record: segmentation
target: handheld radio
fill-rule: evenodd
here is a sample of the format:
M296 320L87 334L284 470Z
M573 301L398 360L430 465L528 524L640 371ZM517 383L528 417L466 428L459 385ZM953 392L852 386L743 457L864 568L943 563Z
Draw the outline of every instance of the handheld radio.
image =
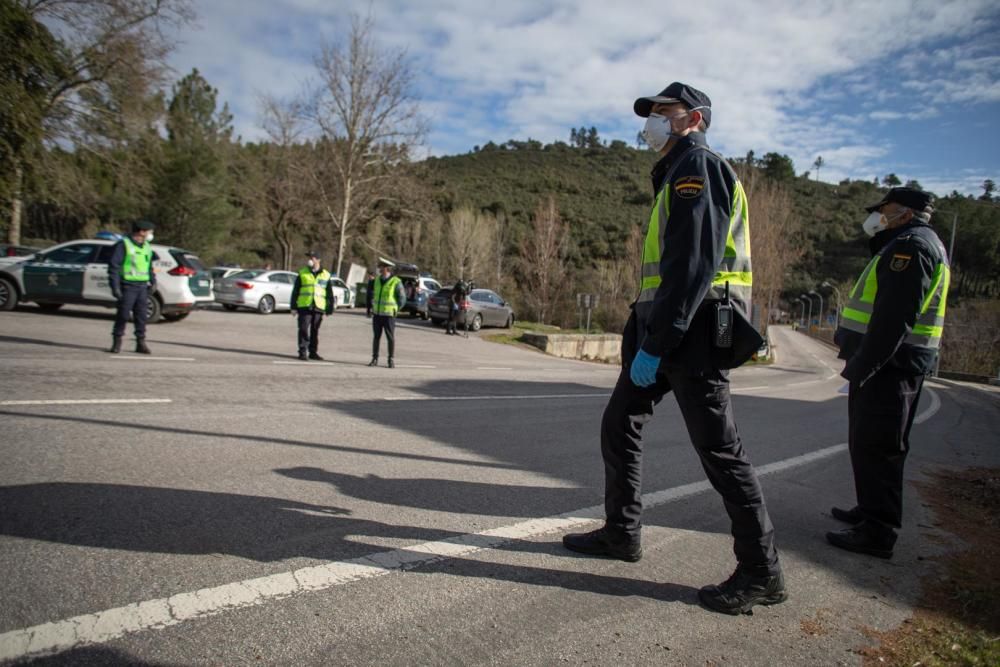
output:
M724 299L716 304L715 315L715 346L719 348L731 348L733 343L733 308L729 296L729 282L725 282L725 294Z

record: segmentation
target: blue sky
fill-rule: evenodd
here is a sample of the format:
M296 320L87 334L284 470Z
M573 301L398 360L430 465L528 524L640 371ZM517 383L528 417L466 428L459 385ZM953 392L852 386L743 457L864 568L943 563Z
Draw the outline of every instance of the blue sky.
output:
M509 139L568 140L570 127L596 126L603 138L633 142L643 122L631 113L635 97L654 94L676 79L708 92L713 101L713 123L707 136L714 148L729 156L774 151L790 155L799 173L809 170L818 155L825 159L819 180L835 183L845 178L870 180L892 172L942 196L954 190L979 195L984 179L1000 180L1000 5L995 0L767 1L728 0L607 2L602 0L507 0L501 3L472 0L194 0L198 25L185 30L170 61L179 78L196 66L230 106L237 132L246 140L263 138L257 105L260 93L287 99L300 93L313 75L313 58L324 40L337 44L347 32L351 13L374 14L377 42L388 49L405 49L417 74L415 93L431 126L423 153L433 155L464 153L491 140L500 143Z

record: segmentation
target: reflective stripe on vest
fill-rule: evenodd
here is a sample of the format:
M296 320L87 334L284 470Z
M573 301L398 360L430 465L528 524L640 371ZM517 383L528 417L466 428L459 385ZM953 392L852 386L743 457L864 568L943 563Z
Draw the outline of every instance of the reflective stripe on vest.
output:
M946 260L937 262L931 281L931 285L919 309L913 329L904 340L904 344L934 349L939 348L942 334L946 308L947 295L951 277L950 268ZM873 312L873 307L878 288L877 279L877 269L882 257L894 244L890 244L871 260L849 293L847 303L841 313L841 327L865 335ZM940 257L947 258L942 245L937 243Z
M296 309L303 309L315 305L317 310L325 311L327 306L326 297L327 288L331 275L326 269L314 275L309 268L303 268L299 270L300 287L296 302Z
M150 272L152 253L150 245L147 241L141 246L136 245L131 238L127 236L123 238L125 250L125 255L122 266L122 279L131 282L148 282L150 278Z
M377 315L395 316L399 307L396 298L396 288L401 282L399 278L394 276L383 282L382 276L377 276L374 281L373 288L374 297L373 306L373 313Z
M736 179L731 206L731 212L724 255L717 269L705 299L720 299L724 297L726 282L729 286L730 296L745 303L750 303L752 282L748 203L741 183ZM661 283L660 263L664 250L663 232L670 215L670 188L671 171L664 180L668 183L657 195L646 232L643 250L639 303L652 302Z

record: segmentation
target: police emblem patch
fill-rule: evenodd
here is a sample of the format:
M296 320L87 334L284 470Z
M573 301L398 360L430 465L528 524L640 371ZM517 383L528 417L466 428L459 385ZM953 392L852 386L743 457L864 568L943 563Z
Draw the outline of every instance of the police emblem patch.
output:
M705 178L696 176L687 176L679 179L675 182L674 187L675 191L680 198L696 198L701 194L704 188Z
M890 264L890 269L893 271L899 272L906 269L911 259L911 255L899 254L893 254Z

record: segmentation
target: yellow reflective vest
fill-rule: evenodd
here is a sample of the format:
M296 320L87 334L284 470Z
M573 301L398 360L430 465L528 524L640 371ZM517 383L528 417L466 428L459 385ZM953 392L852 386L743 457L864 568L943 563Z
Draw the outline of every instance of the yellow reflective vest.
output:
M305 309L314 305L316 309L325 312L327 308L327 287L332 275L325 269L315 274L307 267L303 267L298 273L300 285L295 305L296 309Z

